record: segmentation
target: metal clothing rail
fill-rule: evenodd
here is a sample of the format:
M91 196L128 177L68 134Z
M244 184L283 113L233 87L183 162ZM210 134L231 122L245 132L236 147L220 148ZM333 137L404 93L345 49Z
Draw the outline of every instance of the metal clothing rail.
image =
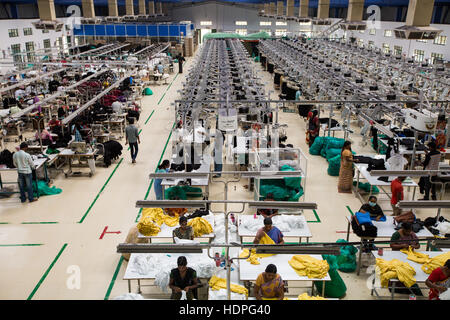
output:
M12 118L19 118L24 115L29 113L30 112L35 108L40 105L48 101L50 101L56 98L61 95L66 93L66 91L70 90L74 88L75 88L83 83L108 71L108 69L103 69L88 77L78 82L67 87L65 87L64 91L59 91L51 96L48 97L39 102L35 103L24 109L19 112L12 115Z
M129 46L129 44L125 44L114 48L112 48L104 52L100 52L100 53L94 55L94 56L98 56L98 57L106 55L111 52L122 49L123 48ZM87 55L81 55L84 57Z
M92 53L97 51L113 46L118 44L116 43L111 43L113 44L108 44L100 47L98 48L92 49L85 52L80 53L73 55L71 55L67 58L72 58L81 56L88 53Z
M0 93L3 93L16 88L23 86L25 86L31 83L36 82L39 80L49 77L55 74L63 71L67 69L66 67L58 69L57 70L42 74L37 76L30 79L25 80L18 83L14 85L0 89Z
M131 76L131 72L130 72L120 79L118 80L104 91L89 101L71 114L65 118L63 119L62 123L63 125L67 125L69 123L81 113L105 95L112 90L116 88L126 79Z

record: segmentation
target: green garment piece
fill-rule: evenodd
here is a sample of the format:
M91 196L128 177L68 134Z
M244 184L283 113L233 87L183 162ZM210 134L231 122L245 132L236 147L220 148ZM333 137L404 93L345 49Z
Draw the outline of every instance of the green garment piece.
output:
M301 182L301 178L297 178L293 178L273 179L261 179L260 184L260 200L264 200L268 193L272 193L275 201L290 201L297 202L304 193L303 189L300 184ZM286 169L294 170L289 166L283 166L284 170L281 171L287 171ZM286 179L293 179L288 181L286 185Z
M379 188L378 190L377 186L373 186L368 183L362 183L360 182L358 186L358 188L366 192L370 192L370 191L372 187L372 194L378 194L379 192ZM357 182L358 181L353 181L353 186L356 186Z
M145 88L143 94L146 95L153 95L153 93L151 89L149 88Z
M38 195L38 190L39 192L39 196L52 195L60 194L62 191L62 189L58 188L54 187L56 186L49 187L45 181L39 180L37 183L37 191L36 188L36 183L33 182L33 188L34 196L37 197Z
M301 188L301 177L288 177L290 178L285 177L284 180L284 184L288 187L295 189L297 189ZM295 169L288 165L283 165L281 169L281 171L295 171Z
M60 151L56 149L53 149L49 147L46 152L46 154L58 154Z
M172 200L176 198L177 197L181 199L182 200L187 200L187 194L188 192L190 197L201 197L203 196L202 189L198 187L184 186L176 186L166 189L164 195L165 199Z
M357 266L356 258L356 254L358 250L355 246L351 245L346 245L348 246L342 246L340 249L340 254L337 258L338 270L344 272L349 273L355 271ZM339 239L335 242L340 243L347 243L347 241L343 239Z
M322 255L323 259L327 260L330 267L328 273L332 281L325 281L325 288L324 293L325 297L330 298L339 298L343 297L346 293L347 288L344 282L340 276L337 270L339 266L337 262L337 257L332 255ZM316 281L315 284L316 289L320 292L322 292L322 288L323 282L321 281Z

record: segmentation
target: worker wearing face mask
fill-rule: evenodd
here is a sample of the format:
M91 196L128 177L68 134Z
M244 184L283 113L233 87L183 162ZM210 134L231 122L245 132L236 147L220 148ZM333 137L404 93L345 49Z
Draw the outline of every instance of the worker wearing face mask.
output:
M369 213L371 218L371 220L380 221L386 221L386 218L381 208L377 203L377 198L374 196L370 196L369 199L368 203L364 204L360 209L359 212L365 213Z

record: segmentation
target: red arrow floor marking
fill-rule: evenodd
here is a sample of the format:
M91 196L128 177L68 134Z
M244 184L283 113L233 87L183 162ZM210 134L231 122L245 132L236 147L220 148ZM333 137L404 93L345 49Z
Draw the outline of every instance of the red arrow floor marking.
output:
M115 231L109 232L105 231L108 229L108 225L107 227L106 225L99 239L103 239L104 235L107 234L118 234L122 233L119 231Z

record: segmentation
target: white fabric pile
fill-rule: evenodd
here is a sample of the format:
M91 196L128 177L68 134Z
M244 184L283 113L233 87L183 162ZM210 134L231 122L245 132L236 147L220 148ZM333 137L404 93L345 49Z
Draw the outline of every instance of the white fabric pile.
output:
M128 293L121 295L114 298L112 299L115 300L145 300L142 295L133 293Z
M289 232L294 229L303 229L304 227L303 219L299 216L293 215L279 215L272 217L273 226L275 226L283 232ZM241 226L246 229L252 232L256 232L264 226L263 220L264 220L263 216L257 216L256 219L248 219L242 220Z
M225 243L225 218L223 214L217 214L219 215L215 215L215 225L214 227L215 237L212 243ZM227 218L229 219L228 224L228 237L229 241L236 241L237 237L237 230L236 226L232 223L230 216Z
M450 233L450 223L445 221L441 222L435 227L434 228L440 231L440 234L443 235Z
M208 299L211 300L227 300L227 290L225 289L213 290L209 289L209 294ZM231 300L246 300L246 299L245 295L236 293L235 292L231 292Z

